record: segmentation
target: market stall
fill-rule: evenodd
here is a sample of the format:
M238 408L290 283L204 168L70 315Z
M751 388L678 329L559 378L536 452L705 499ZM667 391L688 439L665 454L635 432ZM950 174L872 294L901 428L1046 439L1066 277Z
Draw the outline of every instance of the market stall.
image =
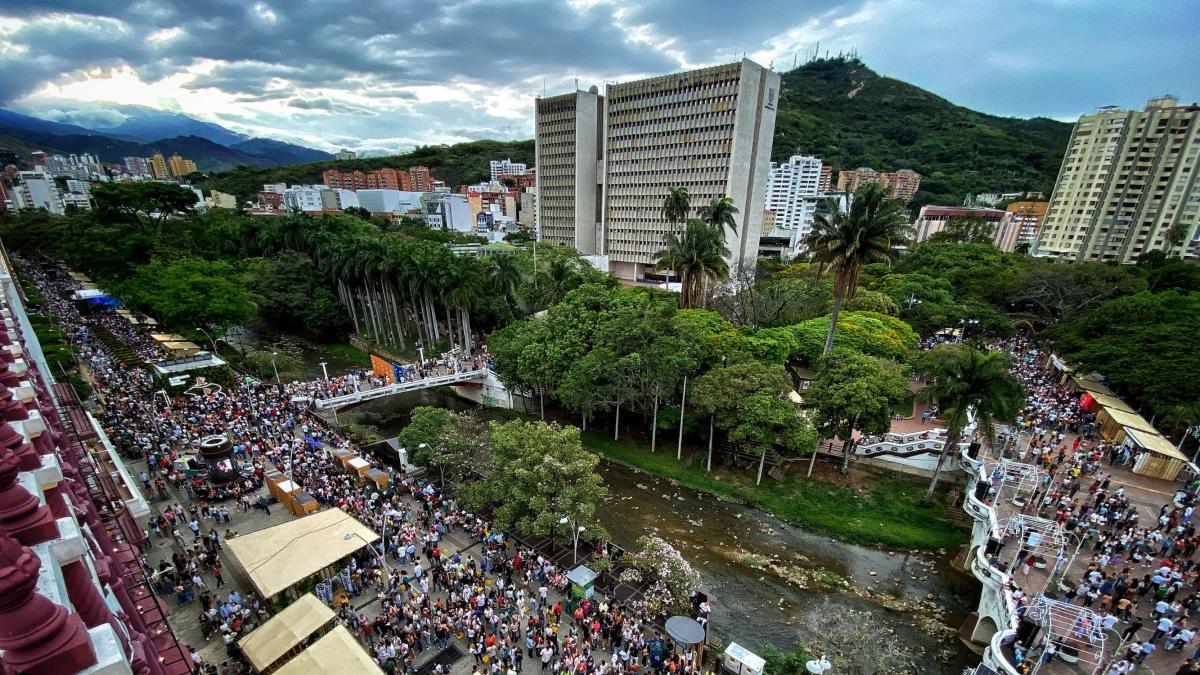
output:
M269 600L328 567L331 572L335 565L369 543L379 541L379 535L339 508L332 508L303 518L228 539L225 544L231 558L244 572L255 589L264 599Z
M1101 406L1096 413L1096 422L1099 427L1100 433L1105 439L1121 444L1125 438L1127 429L1136 429L1152 434L1158 434L1153 426L1141 416L1135 413L1126 412L1118 408L1111 408Z
M1142 450L1135 460L1132 471L1137 474L1173 481L1188 463L1188 459L1166 438L1156 433L1147 432L1139 429L1126 429L1125 445Z
M278 675L323 675L329 673L351 675L382 674L382 671L365 651L357 640L344 626L339 625L274 672Z
M289 654L298 654L304 649L309 638L322 632L335 616L333 610L311 593L302 596L239 641L239 646L256 671L263 675L269 673L284 662Z

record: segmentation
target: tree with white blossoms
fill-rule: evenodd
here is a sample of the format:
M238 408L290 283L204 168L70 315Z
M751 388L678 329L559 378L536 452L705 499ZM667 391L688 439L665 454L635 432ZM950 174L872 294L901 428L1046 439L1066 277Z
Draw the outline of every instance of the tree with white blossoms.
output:
M690 595L698 589L701 582L700 575L673 546L659 536L642 536L637 539L638 552L629 555L623 561L633 569L621 574L621 581L633 582L635 578L649 582L650 586L645 593L646 606L652 614L661 615L684 613L690 608ZM628 573L636 569L636 575Z

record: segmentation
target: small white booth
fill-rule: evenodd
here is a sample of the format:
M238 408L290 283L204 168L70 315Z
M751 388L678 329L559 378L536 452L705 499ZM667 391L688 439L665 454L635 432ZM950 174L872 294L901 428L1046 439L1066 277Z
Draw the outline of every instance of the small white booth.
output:
M736 643L730 643L722 656L722 666L725 671L739 675L762 675L765 665L764 659Z

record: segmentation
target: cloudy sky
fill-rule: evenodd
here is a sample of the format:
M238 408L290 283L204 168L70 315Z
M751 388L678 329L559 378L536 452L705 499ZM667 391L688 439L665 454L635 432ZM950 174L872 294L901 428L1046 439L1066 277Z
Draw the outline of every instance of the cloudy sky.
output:
M533 95L569 91L577 78L583 87L734 60L743 54L781 70L819 43L822 52L854 49L875 71L923 86L957 103L995 114L1070 118L1104 104L1138 106L1151 96L1172 92L1192 102L1200 97L1200 1L1188 0L866 0L815 2L808 0L438 0L133 0L6 0L0 4L0 106L66 121L112 120L112 103L135 104L186 113L239 131L328 149L391 150L477 138L531 138Z

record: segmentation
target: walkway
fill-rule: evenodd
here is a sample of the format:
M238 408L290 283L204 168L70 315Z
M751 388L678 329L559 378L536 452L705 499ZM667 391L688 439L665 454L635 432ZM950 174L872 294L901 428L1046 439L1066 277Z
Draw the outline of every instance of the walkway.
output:
M486 377L487 368L462 371L445 375L431 376L419 379L404 381L333 397L315 400L314 405L319 410L337 409L384 397L430 388L480 381Z

